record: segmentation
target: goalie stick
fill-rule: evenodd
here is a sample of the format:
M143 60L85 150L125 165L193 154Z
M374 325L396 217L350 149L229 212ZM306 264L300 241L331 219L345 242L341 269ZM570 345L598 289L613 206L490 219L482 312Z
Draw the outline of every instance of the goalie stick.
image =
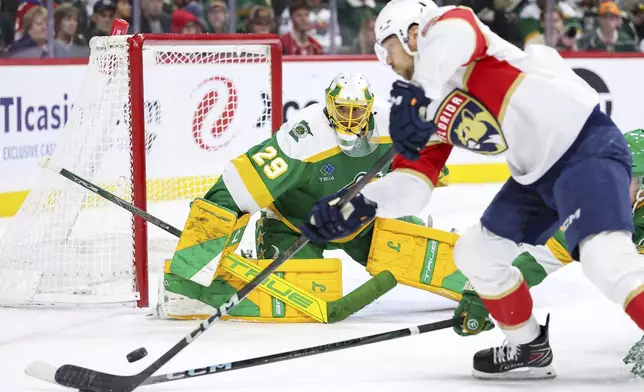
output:
M80 389L84 392L131 392L139 386L186 347L243 300L271 274L303 248L310 241L306 236L302 235L251 281L234 294L225 304L217 309L215 313L203 322L150 365L138 374L126 376L122 375L114 375L74 365L64 365L56 369L49 365L39 366L28 366L29 375L72 388ZM356 196L393 158L396 152L391 146L387 151L364 176L341 197L337 205L341 207ZM74 176L77 183L132 212L134 206L115 196L84 180ZM71 176L74 174L60 167L60 174L66 173ZM46 160L44 165L52 165L51 160ZM152 218L159 220L151 215L146 213Z
M213 365L176 372L153 376L144 381L141 386L171 382L185 379L198 377L254 367L331 352L368 345L381 342L449 328L459 323L459 319L449 319L410 327L341 341L269 355ZM38 363L36 367L47 367L51 365ZM52 368L48 370L50 373L56 370Z

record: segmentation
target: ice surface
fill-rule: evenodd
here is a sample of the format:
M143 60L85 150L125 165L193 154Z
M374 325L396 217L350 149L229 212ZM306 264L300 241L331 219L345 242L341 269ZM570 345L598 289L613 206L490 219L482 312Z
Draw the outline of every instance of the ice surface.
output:
M461 338L450 330L438 331L357 348L227 373L145 387L140 391L325 391L375 392L380 391L474 391L507 392L519 388L524 391L643 391L644 383L630 374L622 359L632 344L639 340L641 333L618 306L609 302L583 278L579 265L573 264L554 274L533 291L538 320L543 321L547 313L551 313L551 337L558 377L549 381L512 382L475 380L470 375L474 351L503 342L503 335L496 329L475 337ZM140 371L196 326L196 322L147 320L145 309L106 308L84 309L18 309L0 308L0 391L62 391L66 389L25 376L24 369L30 362L38 360L56 364L72 363L114 373L131 374ZM444 319L451 316L455 303L428 293L405 287L398 287L382 299L346 321L336 325L300 324L256 324L229 322L219 322L160 371L171 372L337 341ZM433 215L435 227L460 231L474 223L498 189L498 185L455 185L437 190L427 211ZM344 267L345 293L370 277L361 267L347 258ZM150 354L132 365L127 362L125 354L144 345ZM155 291L158 268L152 265L151 292ZM341 256L342 252L329 252L329 256Z

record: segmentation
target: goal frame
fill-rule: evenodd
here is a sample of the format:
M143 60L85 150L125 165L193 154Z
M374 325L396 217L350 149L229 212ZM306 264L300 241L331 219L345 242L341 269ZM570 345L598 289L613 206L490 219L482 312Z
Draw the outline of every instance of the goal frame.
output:
M273 34L136 34L127 38L127 46L130 67L129 82L129 89L131 104L131 141L133 205L147 212L145 129L145 101L144 92L143 49L145 43L160 42L167 45L176 42L181 44L240 45L266 45L270 47L271 106L271 127L274 134L282 124L282 46L278 36ZM147 222L142 218L135 215L133 227L134 247L134 261L136 288L139 292L137 307L149 307L149 299L148 235L147 228Z

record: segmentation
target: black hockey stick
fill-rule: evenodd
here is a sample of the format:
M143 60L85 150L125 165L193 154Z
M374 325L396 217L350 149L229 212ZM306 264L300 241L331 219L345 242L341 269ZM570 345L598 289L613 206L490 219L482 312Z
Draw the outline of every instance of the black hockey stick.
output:
M50 159L50 157L46 157L41 160L39 164L43 167L53 171L61 175L71 181L115 204L150 223L175 236L180 237L182 232L178 229L149 213L140 209L127 201L100 187L80 177L57 164Z
M310 241L306 236L302 235L251 281L243 287L212 315L144 370L138 374L127 376L108 374L74 365L64 365L56 369L52 366L39 363L35 363L27 367L26 371L29 375L65 386L91 392L131 392L139 386L186 347L195 340L215 322L228 313L254 290L271 274L306 245ZM342 206L357 195L378 173L385 166L391 161L396 153L394 148L390 148L359 181L346 192L341 198L337 205ZM120 205L123 200L111 194L108 199ZM74 174L59 166L60 174L72 176ZM90 190L94 191L86 181L74 181ZM44 166L54 164L49 160Z
M180 372L170 373L149 377L141 386L168 382L220 373L263 365L300 358L357 347L400 338L449 328L459 323L459 319L448 319L440 321L424 324L402 329L326 344L259 357L187 370Z

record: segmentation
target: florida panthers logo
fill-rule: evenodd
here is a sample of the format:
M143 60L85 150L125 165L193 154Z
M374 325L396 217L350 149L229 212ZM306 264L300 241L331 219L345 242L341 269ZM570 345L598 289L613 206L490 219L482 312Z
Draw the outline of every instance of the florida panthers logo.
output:
M434 121L438 129L437 133L439 137L458 147L464 148L480 154L491 155L499 154L507 150L507 144L496 118L477 100L463 91L456 89L445 98L435 116Z

